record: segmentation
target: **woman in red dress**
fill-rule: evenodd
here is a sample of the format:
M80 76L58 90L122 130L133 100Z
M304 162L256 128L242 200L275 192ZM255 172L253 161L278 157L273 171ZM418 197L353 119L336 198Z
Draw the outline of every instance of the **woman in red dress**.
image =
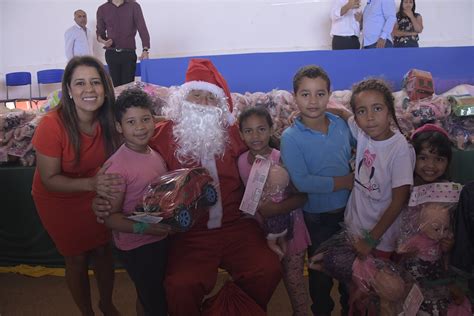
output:
M105 226L97 223L91 208L92 200L97 191L100 195L111 197L112 191L105 188L120 181L117 175L105 174L102 165L110 154L116 149L120 141L114 127L113 106L115 99L112 83L101 62L90 56L72 58L66 66L62 82L62 98L58 107L44 116L35 132L33 143L37 157L37 165L33 181L32 194L38 212L43 224L59 251L65 258L66 281L73 298L83 315L94 315L91 302L88 268L89 262L93 263L94 274L97 280L100 297L99 308L105 315L119 315L112 301L112 294L114 278L112 251L110 245L110 233Z

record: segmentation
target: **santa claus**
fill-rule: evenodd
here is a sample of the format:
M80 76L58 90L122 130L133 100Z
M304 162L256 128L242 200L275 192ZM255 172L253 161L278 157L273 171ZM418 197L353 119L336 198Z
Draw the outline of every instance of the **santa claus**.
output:
M187 70L185 83L173 92L167 105L163 110L166 120L156 126L154 137L150 141L150 146L159 152L165 161L169 170L190 167L202 166L208 169L218 190L218 201L209 211L208 216L201 216L189 231L171 236L170 241L165 283L169 314L188 316L205 314L210 315L226 315L253 314L252 304L263 314L272 295L281 278L281 268L276 254L268 248L263 232L255 220L244 216L239 209L244 190L237 167L237 158L245 149L232 115L232 103L227 83L209 59L192 59ZM210 293L216 284L218 268L225 269L231 275L233 283L224 287L224 294L202 307L204 296ZM96 197L93 208L98 218L107 216L108 202ZM217 301L224 307L232 306L231 311L224 311L219 307L215 307Z

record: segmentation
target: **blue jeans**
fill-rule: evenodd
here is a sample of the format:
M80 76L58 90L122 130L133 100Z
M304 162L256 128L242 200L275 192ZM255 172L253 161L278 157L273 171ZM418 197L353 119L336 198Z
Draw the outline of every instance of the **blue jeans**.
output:
M315 251L323 242L327 240L341 229L340 225L344 220L344 211L334 213L312 213L304 212L304 217L305 223L310 235L312 245L308 247L308 257L312 256ZM309 290L312 301L311 309L314 315L326 314L330 315L335 305L330 294L333 284L332 278L322 272L309 269ZM348 310L348 292L344 284L339 283L340 303L343 310L343 316Z

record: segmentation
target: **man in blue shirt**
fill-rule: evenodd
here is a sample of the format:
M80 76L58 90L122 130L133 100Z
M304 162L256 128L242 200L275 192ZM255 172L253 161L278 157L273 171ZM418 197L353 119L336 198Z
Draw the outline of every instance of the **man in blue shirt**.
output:
M363 48L382 48L393 47L391 34L396 21L396 8L394 0L368 0L368 1L363 13Z

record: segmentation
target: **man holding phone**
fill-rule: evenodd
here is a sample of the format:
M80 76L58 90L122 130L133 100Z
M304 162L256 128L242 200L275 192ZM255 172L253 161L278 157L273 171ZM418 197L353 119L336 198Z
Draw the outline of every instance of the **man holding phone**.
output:
M332 47L333 50L353 49L359 49L360 47L359 37L361 25L362 13L360 9L360 0L334 0L331 12L331 19L332 23L331 25Z

